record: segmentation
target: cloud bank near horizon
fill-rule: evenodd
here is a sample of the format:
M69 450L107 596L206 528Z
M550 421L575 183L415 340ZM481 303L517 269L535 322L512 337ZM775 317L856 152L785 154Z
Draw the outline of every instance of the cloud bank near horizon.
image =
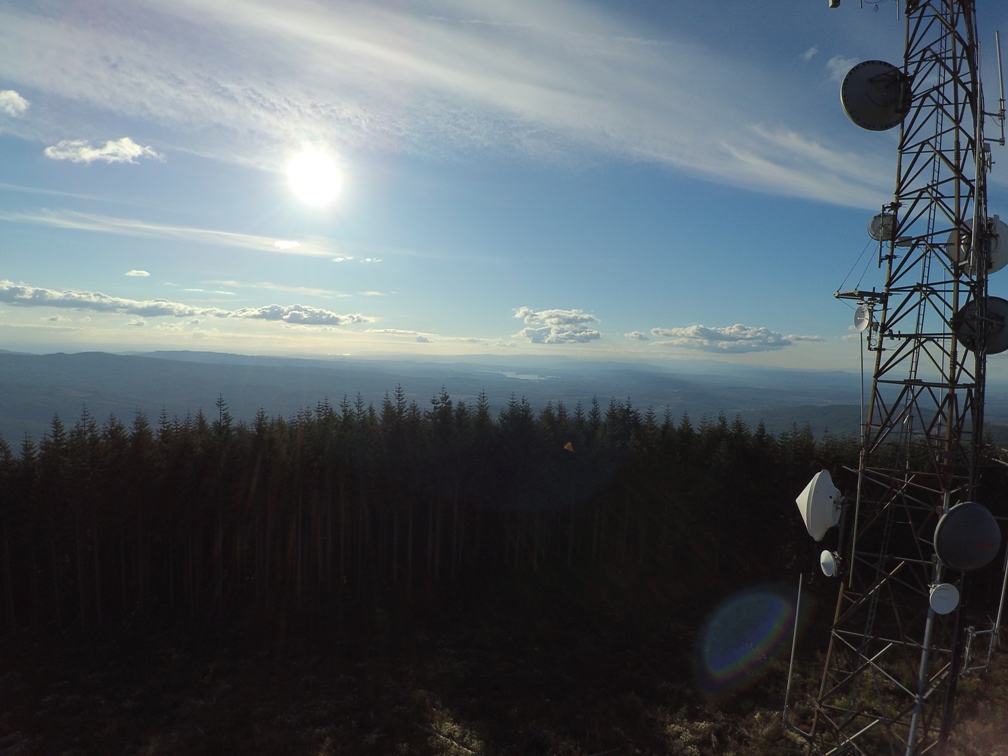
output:
M824 340L821 336L784 335L764 327L756 327L740 324L724 327L712 327L698 324L688 326L668 328L657 327L651 329L651 334L661 340L655 343L660 346L684 348L713 353L734 354L774 351L793 346L797 342L815 342Z
M374 318L357 313L342 314L306 305L268 305L256 308L243 308L231 310L195 306L163 299L139 300L111 296L98 292L70 290L59 291L0 280L0 302L19 307L49 307L146 317L195 318L211 318L272 321L305 326L342 326L372 322Z

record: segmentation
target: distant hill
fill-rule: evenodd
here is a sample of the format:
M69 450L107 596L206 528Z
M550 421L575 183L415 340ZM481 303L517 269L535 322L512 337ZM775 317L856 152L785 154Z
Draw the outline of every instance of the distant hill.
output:
M660 416L668 409L675 418L687 412L695 421L724 412L730 419L737 415L752 425L762 420L772 432L808 423L815 433L856 433L859 420L857 375L846 373L743 368L714 362L677 363L669 365L584 362L563 358L525 358L475 357L468 360L321 360L251 356L203 352L155 352L143 354L94 353L31 355L0 351L0 433L15 445L26 432L37 440L46 430L55 412L70 426L85 406L101 423L113 412L126 422L139 410L154 424L163 409L170 416L212 412L216 398L222 394L236 420L250 421L261 406L268 415L293 416L301 407L313 407L326 398L335 406L346 396L352 400L358 392L376 405L399 384L424 409L443 385L454 400L473 402L484 389L495 412L505 405L511 394L526 397L537 410L551 402L564 401L572 411L579 400L587 407L595 396L604 408L613 397L622 402L629 398L642 412L651 406Z

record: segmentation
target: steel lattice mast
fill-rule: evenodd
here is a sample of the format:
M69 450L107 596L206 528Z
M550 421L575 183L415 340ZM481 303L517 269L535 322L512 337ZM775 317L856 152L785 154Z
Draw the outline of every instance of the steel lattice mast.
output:
M949 615L937 615L928 602L931 585L950 582L963 592L962 575L945 569L935 554L932 541L939 518L957 503L976 499L978 449L982 441L987 332L987 251L988 222L985 179L990 163L983 132L983 109L974 0L905 0L906 40L902 71L908 94L900 134L894 202L883 208L883 216L892 216L893 232L880 244L878 263L885 276L882 290L842 292L836 296L857 300L874 313L867 343L875 357L870 401L863 429L856 498L846 513L840 537L841 583L810 735L809 753L920 754L930 752L947 736L962 653L962 604ZM956 339L955 332L976 334L970 352Z

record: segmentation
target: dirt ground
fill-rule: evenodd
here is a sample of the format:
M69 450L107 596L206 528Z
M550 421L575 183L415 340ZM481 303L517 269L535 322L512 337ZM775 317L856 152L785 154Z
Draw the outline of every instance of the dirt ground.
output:
M799 754L805 750L779 723L787 667L781 659L751 688L719 701L707 701L696 692L690 666L696 620L666 607L644 616L612 600L587 604L529 593L463 612L435 611L393 619L376 611L368 626L340 632L252 633L222 622L169 628L152 619L82 632L79 628L26 630L0 643L0 756L23 754L546 754L589 756L601 754ZM963 713L955 754L1007 754L1003 671L964 684Z

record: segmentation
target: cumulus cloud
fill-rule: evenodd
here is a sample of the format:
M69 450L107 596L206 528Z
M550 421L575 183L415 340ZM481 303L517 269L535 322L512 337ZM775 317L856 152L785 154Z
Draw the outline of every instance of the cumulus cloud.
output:
M593 340L601 339L601 332L589 326L599 322L595 316L577 309L567 310L555 309L536 311L528 307L519 307L515 312L515 317L523 320L528 326L514 336L524 338L533 343L549 344L568 343L586 343Z
M856 58L839 56L830 57L826 64L826 67L830 74L831 81L842 82L848 71L860 61Z
M44 153L47 157L57 160L68 160L75 163L89 164L95 161L100 161L108 163L136 163L137 159L143 157L163 160L163 156L150 147L139 145L128 137L123 137L117 140L108 140L103 147L92 147L84 140L67 140L61 141L55 145L45 148Z
M300 242L292 240L277 240L274 244L275 247L282 250L291 250L300 247Z
M313 326L327 326L371 322L373 318L359 314L341 314L310 306L296 304L288 306L270 305L258 308L244 308L233 310L215 308L197 307L164 299L136 300L111 296L97 292L68 290L58 291L0 280L0 303L23 307L50 307L132 315L141 317L210 318L278 321L290 324ZM134 325L141 325L136 321L130 321Z
M125 273L125 276L132 277L149 277L150 273L144 270L134 269Z
M661 345L679 347L717 353L745 353L777 350L793 345L792 341L781 334L764 327L754 327L738 324L726 327L710 327L698 324L684 327L666 328L651 328L651 334L662 339Z
M213 315L220 311L209 310L162 299L144 300L143 301L114 297L98 292L67 290L60 291L18 284L5 280L0 280L0 302L25 307L40 306L155 317L159 316L180 317L187 317L206 314Z
M273 321L280 321L291 324L308 325L321 325L340 326L357 323L371 322L372 318L358 314L340 314L311 306L294 304L290 306L271 305L258 308L243 308L230 313L227 317Z
M427 337L422 335L418 335L415 340L420 343L430 343L431 339Z
M810 61L814 56L818 54L819 50L818 50L817 46L813 45L803 53L801 57L806 61Z
M132 319L125 325L136 327L142 327L146 325L146 322L142 319Z
M337 262L337 263L354 259L354 256L338 256L333 258L332 257L332 262Z
M644 332L638 331L633 331L623 335L628 339L638 341L649 341L648 336Z
M0 112L13 117L21 116L28 108L31 103L23 97L17 92L13 90L0 90Z
M67 317L60 315L55 315L44 318L45 321L50 322L68 322L72 320Z

